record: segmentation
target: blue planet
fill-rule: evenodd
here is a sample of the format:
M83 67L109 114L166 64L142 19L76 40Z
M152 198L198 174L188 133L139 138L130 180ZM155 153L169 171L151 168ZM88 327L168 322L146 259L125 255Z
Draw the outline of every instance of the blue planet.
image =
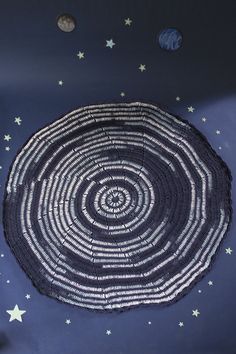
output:
M165 28L167 29L163 29L159 34L158 40L161 48L170 51L174 51L180 48L183 40L182 35L177 29L173 28Z

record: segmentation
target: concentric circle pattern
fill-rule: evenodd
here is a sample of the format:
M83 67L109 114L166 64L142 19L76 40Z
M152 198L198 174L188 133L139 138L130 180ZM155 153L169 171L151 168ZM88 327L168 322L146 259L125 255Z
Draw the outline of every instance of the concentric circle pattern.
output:
M184 294L207 270L228 228L231 219L230 190L231 178L228 168L201 134L190 124L165 112L150 104L136 103L106 104L83 107L70 113L37 132L27 142L16 157L11 167L6 186L4 204L4 226L6 238L19 263L41 292L65 302L87 308L101 310L125 309L142 304L165 304L175 301Z

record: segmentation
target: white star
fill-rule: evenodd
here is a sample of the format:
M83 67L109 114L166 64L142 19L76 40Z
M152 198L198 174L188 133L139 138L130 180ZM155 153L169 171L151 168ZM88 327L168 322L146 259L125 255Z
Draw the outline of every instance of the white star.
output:
M227 254L231 255L233 251L230 247L225 249L226 253Z
M222 132L220 130L216 130L216 134L218 135Z
M111 330L107 330L106 333L107 335L111 335L112 331L111 333Z
M153 323L150 321L148 321L148 324L151 325Z
M124 91L123 93L122 91L120 94L121 97L124 97L125 95Z
M180 97L178 95L176 98L176 101L180 101Z
M184 323L183 322L179 322L179 326L182 327L184 326Z
M10 280L7 280L6 283L9 284L10 282Z
M199 288L198 293L201 293L203 291L200 289Z
M4 256L4 254L1 254L2 259Z
M111 40L106 40L107 44L106 42L106 47L108 47L112 49L115 44L113 41L113 39L109 39Z
M206 120L206 117L203 117L201 118L203 122L206 122L207 118Z
M15 121L13 121L19 125L21 125L22 119L19 117L15 117Z
M139 69L141 72L145 71L146 69L146 65L142 64L140 64Z
M70 319L66 319L65 323L68 325L71 324L71 320Z
M26 294L25 298L28 300L32 297L31 296L30 294Z
M62 86L63 85L63 81L61 80L58 81L59 86Z
M0 166L0 171L2 168L2 166Z
M126 25L130 26L132 22L133 21L129 18L125 19L125 25Z
M22 315L27 311L21 310L20 310L17 304L16 304L13 310L7 310L6 312L11 315L10 316L9 322L13 321L14 320L19 320L17 321L22 322Z
M84 59L84 52L78 51L80 52L76 55L80 58L78 59Z
M8 141L11 140L11 136L8 134L6 135L4 135L4 140Z
M6 147L5 148L6 151L10 151L10 147L8 146Z
M214 285L213 284L213 281L209 281L208 284L210 286Z
M223 149L221 148L223 147L219 146L219 150Z
M189 112L193 113L195 109L194 107L190 106L188 108L187 106L188 112Z
M196 317L198 317L199 314L200 316L200 313L198 309L194 310L192 310L192 315Z

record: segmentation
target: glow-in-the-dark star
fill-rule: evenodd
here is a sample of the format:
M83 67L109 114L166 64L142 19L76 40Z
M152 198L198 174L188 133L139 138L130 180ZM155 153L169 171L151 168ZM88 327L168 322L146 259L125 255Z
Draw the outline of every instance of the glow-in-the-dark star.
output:
M16 304L13 310L8 310L6 311L10 316L9 322L12 322L14 320L18 320L16 321L22 322L22 315L27 311L23 310L20 310L17 304Z
M115 44L113 41L113 39L109 39L111 40L106 40L106 47L108 47L112 49Z

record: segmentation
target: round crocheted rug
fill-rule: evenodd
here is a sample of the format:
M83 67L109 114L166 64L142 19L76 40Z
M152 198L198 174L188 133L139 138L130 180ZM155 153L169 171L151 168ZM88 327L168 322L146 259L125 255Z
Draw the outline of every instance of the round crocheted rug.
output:
M40 130L30 138L18 153L10 169L5 189L4 206L4 227L6 240L21 266L40 292L68 303L89 309L104 310L121 310L144 304L168 304L180 298L206 273L228 229L231 218L231 175L226 165L211 147L204 136L188 122L163 111L154 105L139 102L129 103L93 105L75 110Z

